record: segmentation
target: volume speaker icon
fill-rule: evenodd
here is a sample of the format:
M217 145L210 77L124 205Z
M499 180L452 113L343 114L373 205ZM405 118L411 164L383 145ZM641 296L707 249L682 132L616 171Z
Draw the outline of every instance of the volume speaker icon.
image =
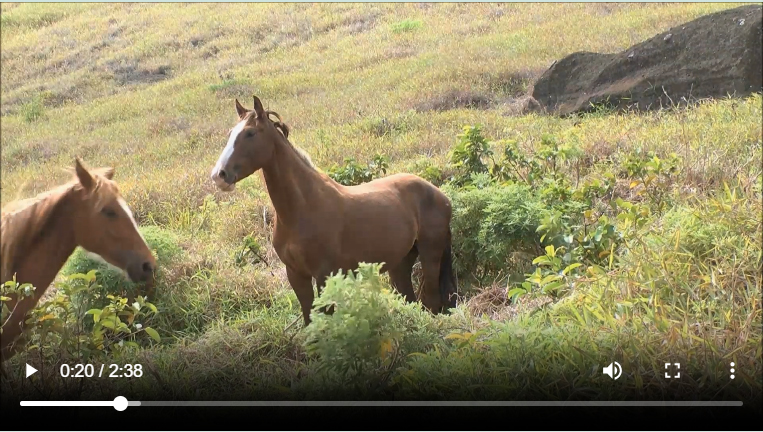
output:
M603 373L607 375L616 380L620 377L622 372L622 368L620 364L617 362L613 362L608 366L603 368ZM614 366L614 370L613 372L613 368Z

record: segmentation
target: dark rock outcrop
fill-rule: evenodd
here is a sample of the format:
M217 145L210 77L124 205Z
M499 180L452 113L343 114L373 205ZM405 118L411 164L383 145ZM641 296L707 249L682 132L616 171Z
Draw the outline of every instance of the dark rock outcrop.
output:
M590 52L573 53L552 65L535 83L532 95L542 111L563 115L591 110L593 104L622 110L627 108L645 110L684 104L691 100L732 96L743 97L755 92L763 92L763 38L762 31L763 9L762 5L748 5L707 15L671 29L617 54L602 54Z

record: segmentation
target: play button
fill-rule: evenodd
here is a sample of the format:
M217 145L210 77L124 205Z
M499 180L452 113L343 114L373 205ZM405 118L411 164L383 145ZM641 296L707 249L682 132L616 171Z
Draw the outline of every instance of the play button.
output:
M37 369L27 364L26 365L26 376L27 378L31 376L33 374L37 372Z

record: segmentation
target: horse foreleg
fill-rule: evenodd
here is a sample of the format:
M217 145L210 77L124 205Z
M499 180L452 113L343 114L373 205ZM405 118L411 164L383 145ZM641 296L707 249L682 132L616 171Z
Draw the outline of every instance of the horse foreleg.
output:
M324 289L329 275L327 274L323 274L316 278L316 283L318 295L320 296ZM319 312L329 315L331 315L334 313L334 309L333 305L327 308L326 306L319 308Z
M309 325L311 321L310 315L314 299L314 294L312 282L312 277L308 275L307 276L299 273L288 267L286 268L287 278L298 299L302 310L305 326Z

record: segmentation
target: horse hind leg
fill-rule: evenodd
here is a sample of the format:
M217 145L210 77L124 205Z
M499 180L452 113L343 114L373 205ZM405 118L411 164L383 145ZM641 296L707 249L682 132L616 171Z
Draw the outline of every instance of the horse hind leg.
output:
M428 241L419 241L419 256L421 263L423 274L423 288L421 294L421 300L426 309L434 314L438 314L441 310L442 304L439 287L440 285L440 265L446 245L440 240L432 240Z
M437 224L442 229L432 228L423 232L418 240L420 257L424 278L424 283L421 295L422 302L426 308L435 314L443 312L448 313L447 309L455 307L455 295L457 288L452 266L451 232L448 226Z
M412 283L412 270L419 253L416 245L414 242L414 246L398 265L388 271L393 286L400 294L404 296L407 302L411 303L417 301L414 289Z

